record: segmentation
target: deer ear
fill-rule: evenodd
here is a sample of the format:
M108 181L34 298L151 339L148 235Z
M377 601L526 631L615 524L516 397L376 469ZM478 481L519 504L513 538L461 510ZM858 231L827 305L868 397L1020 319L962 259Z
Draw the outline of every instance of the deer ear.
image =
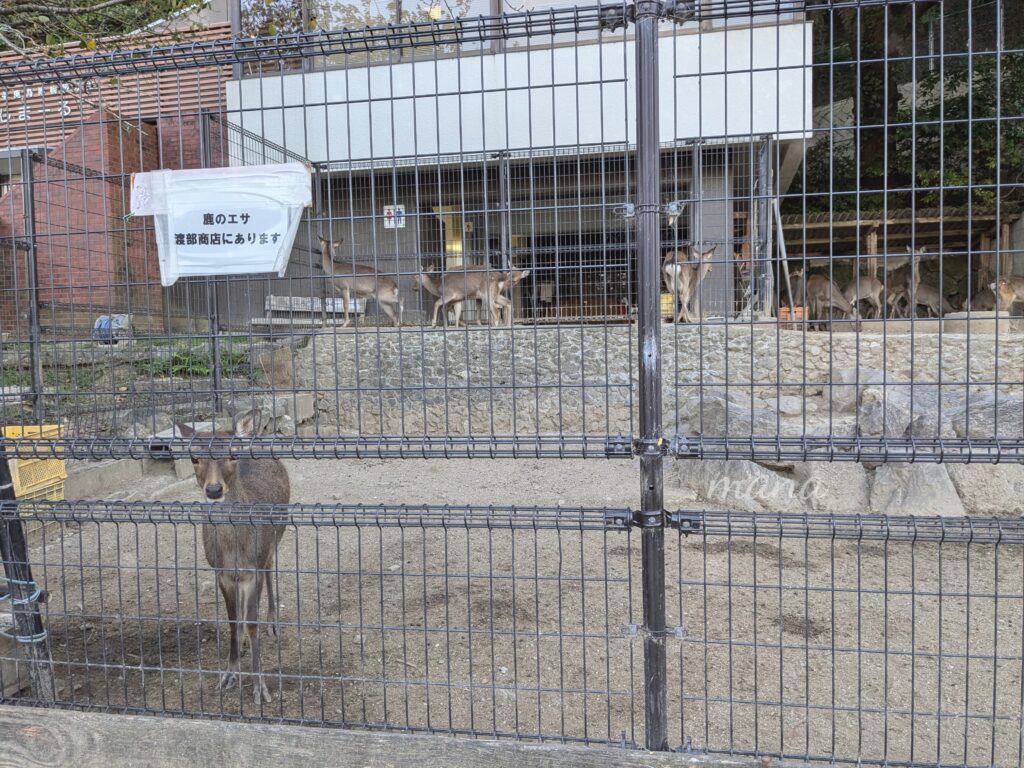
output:
M235 418L234 424L234 432L236 437L245 438L252 437L258 433L261 419L261 412L257 409L253 409Z

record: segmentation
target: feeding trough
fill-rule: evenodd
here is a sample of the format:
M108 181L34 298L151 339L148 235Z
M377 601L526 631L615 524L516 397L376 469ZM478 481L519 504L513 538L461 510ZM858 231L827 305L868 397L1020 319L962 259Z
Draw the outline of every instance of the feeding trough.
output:
M162 286L172 286L180 277L231 275L275 272L283 277L303 210L312 203L311 172L302 162L281 164L213 169L167 170L138 173L133 176L131 202L132 216L154 215Z

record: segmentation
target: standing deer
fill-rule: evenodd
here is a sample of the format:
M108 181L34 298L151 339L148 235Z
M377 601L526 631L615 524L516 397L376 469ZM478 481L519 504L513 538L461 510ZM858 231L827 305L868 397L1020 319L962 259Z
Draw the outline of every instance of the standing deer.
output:
M826 276L821 274L814 274L806 278L806 291L808 312L810 317L819 321L819 329L824 331L824 322L826 318L831 321L834 309L840 310L847 318L856 319L858 315L857 307L846 299L835 283Z
M490 324L494 325L504 321L511 325L511 312L504 311L511 307L511 301L501 293L506 287L517 283L529 275L529 270L505 272L497 272L485 270L471 270L462 272L447 272L441 283L439 297L435 303L432 322L432 327L436 327L439 311L448 304L454 304L456 326L460 322L462 302L468 299L476 299L481 301L489 316Z
M701 252L694 247L689 248L690 260L680 262L678 258L686 255L682 250L668 251L663 262L663 276L666 287L673 295L678 308L673 322L679 323L683 320L688 323L694 321L690 312L690 305L698 293L700 284L712 268L712 260L715 248L713 245L709 250Z
M337 244L320 236L322 267L325 273L331 277L335 293L341 291L344 302L344 327L349 325L349 306L351 294L355 294L357 298L374 298L380 307L396 326L401 325L404 305L400 297L396 280L381 274L371 267L357 264L339 264L334 259ZM397 307L398 313L396 317L393 307Z
M951 313L955 311L953 306L945 297L941 295L938 289L931 285L920 281L917 287L915 295L915 301L917 306L923 306L927 309L929 317L940 317L945 314ZM916 314L916 305L912 311L912 314Z
M440 276L439 270L433 270L428 272L421 272L416 275L416 282L420 285L430 294L436 298L442 297L442 289L443 277ZM445 307L444 322L446 326L448 325L453 313L455 318L461 318L462 308L462 302L460 301ZM458 325L460 321L456 320L453 325Z
M243 625L249 642L256 706L272 700L261 672L258 624L259 603L265 586L268 600L266 627L269 634L276 634L277 612L272 583L277 548L286 528L284 524L204 523L202 527L203 546L207 561L215 571L217 583L225 603L230 632L228 667L219 678L218 689L229 689L239 678L239 627ZM196 480L208 501L284 505L290 501L290 485L287 470L278 459L193 459ZM233 432L198 433L190 427L179 423L176 429L185 437L229 437L248 438L259 432L260 416L257 409L235 418Z
M843 297L853 306L858 307L862 301L866 301L871 307L872 317L882 317L882 295L885 289L881 281L873 275L859 274L850 281L843 290Z
M920 281L920 271L919 267L921 256L926 252L924 247L918 249L916 253L907 245L907 252L912 255L910 261L888 273L887 283L888 287L886 298L890 316L895 317L900 316L901 304L905 302L905 316L909 317L914 312L916 305L916 291Z

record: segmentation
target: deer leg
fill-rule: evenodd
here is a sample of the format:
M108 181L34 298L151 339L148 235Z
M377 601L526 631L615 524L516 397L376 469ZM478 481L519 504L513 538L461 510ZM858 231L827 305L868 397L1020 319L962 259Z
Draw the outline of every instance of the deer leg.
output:
M263 577L267 593L268 603L266 633L269 637L278 635L278 612L277 605L274 598L272 572L268 570L263 573Z
M435 302L434 311L432 320L431 327L436 327L437 323L438 315L441 309L445 304L445 300L443 296ZM447 309L446 312L447 315Z
M238 681L239 663L239 649L238 636L237 593L232 579L226 582L218 577L218 584L224 599L229 626L230 638L228 668L221 674L216 690L228 690Z
M350 323L349 312L350 294L350 290L347 286L342 288L344 315L344 319L342 327L347 327Z
M261 672L260 645L260 636L258 623L259 605L263 580L257 571L255 577L246 580L244 587L240 590L244 597L246 630L251 651L251 668L254 680L254 701L257 707L272 700Z

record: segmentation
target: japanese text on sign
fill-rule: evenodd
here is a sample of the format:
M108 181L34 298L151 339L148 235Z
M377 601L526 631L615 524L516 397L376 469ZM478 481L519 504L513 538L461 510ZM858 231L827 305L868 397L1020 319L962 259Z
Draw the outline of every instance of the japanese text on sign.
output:
M282 209L257 207L249 208L190 207L173 211L173 237L179 256L194 256L214 258L218 255L223 254L258 251L276 251L280 240L288 229Z
M93 93L99 90L99 84L94 80L75 80L67 82L0 90L0 125L15 122L24 122L51 117L62 119L69 117L73 111L81 111L79 101L82 95Z

